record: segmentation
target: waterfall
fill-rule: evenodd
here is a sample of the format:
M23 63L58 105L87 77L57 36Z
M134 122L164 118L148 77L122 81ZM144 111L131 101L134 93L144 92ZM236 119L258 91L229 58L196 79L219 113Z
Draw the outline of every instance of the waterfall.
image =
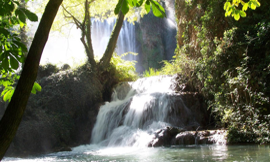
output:
M103 21L95 20L97 19L92 19L91 24L92 22L92 39L94 51L95 56L97 56L101 57L105 51L114 26L116 20L112 18ZM115 51L118 55L120 55L127 52L137 52L136 47L135 26L132 24L126 21L124 21L122 28L119 35ZM127 60L135 60L135 59L134 55L128 55L124 58Z
M174 77L170 76L155 76L157 77L144 78L140 79L135 82L124 82L117 86L112 96L112 101L107 103L101 107L98 114L96 123L93 129L91 142L108 146L146 146L153 139L153 135L156 130L169 126L185 127L187 125L195 121L191 111L186 106L179 95L174 92Z

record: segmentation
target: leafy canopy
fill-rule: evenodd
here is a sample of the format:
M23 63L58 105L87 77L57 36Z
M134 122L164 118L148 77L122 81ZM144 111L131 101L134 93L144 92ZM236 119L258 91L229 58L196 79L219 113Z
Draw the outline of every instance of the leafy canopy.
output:
M0 96L3 97L4 101L10 100L13 94L14 90L15 81L20 77L16 75L13 75L15 72L24 61L25 59L24 53L28 52L27 51L27 47L22 42L18 30L19 27L25 27L27 19L31 21L38 21L37 15L22 6L20 1L16 0L0 0L0 77L1 75L0 82L0 86L5 87ZM32 93L36 93L36 91L40 91L41 87L36 82L32 89ZM26 3L29 0L25 0Z
M128 13L130 8L139 7L141 7L144 3L144 7L146 11L146 13L149 13L152 6L153 13L156 17L160 17L161 18L166 17L166 14L164 9L157 1L153 0L123 0L119 0L114 11L115 14L118 14L120 10L121 10L123 14L127 14Z
M239 20L241 16L242 17L246 17L246 12L248 8L252 8L250 9L254 10L258 7L260 7L260 4L258 0L250 0L247 2L242 1L244 0L226 0L228 1L224 4L225 16L230 16L234 17L235 20ZM240 9L240 6L242 6L242 9Z
M13 0L0 0L0 62L1 60L0 65L1 74L4 72L12 72L13 70L17 70L19 66L19 63L23 63L24 59L24 57L23 53L27 51L27 47L22 43L18 33L16 29L17 27L18 26L23 27L26 23L27 18L31 21L38 21L38 17L33 13L27 9L25 8L20 7L20 5L19 1Z
M90 14L91 18L95 18L101 20L112 18L116 18L120 10L125 14L125 19L130 22L137 21L139 17L143 17L145 14L149 13L152 6L153 14L158 17L164 17L166 16L164 8L159 4L160 0L89 0L90 6ZM82 22L84 18L85 10L84 6L85 0L65 0L62 4L78 21ZM68 33L70 24L74 24L73 18L66 14L61 7L54 22L52 30L59 31L64 34L64 33ZM42 2L42 6L36 10L40 13L48 0Z

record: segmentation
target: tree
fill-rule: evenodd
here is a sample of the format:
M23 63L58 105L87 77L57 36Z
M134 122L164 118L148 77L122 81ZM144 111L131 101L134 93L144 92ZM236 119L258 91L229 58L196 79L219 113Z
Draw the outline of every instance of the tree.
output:
M21 121L32 88L36 78L40 59L50 31L52 24L57 12L59 7L63 0L50 0L47 5L34 38L26 59L21 76L11 100L5 112L5 113L0 122L0 135L1 133L0 141L1 145L0 146L0 160L2 159L16 133L18 127Z
M91 23L90 18L98 16L106 18L112 16L112 11L110 6L106 7L102 6L104 10L99 10L99 7L97 7L97 4L105 1L101 0L85 0L84 5L84 16L82 19L81 15L77 15L74 9L72 8L65 7L64 4L62 6L65 19L71 19L78 29L79 28L81 31L81 36L82 34L81 40L85 48L86 53L88 58L88 61L91 65L93 71L96 71L96 63L94 59L94 54L91 39ZM117 20L113 30L105 52L98 65L98 67L101 71L105 69L110 63L111 58L113 55L114 50L116 46L117 40L125 17L131 9L137 8L143 5L145 6L145 13L149 13L152 7L154 15L158 17L165 17L165 11L163 7L156 1L152 0L118 0L118 3L115 3L115 1L110 1L110 3L114 3L116 6L114 10L114 14L117 15ZM90 13L92 10L94 14L90 15ZM91 11L90 6L93 6ZM77 7L79 6L75 5L77 9Z
M117 38L120 32L121 27L123 23L124 17L124 15L128 13L130 7L141 7L144 1L142 0L139 1L135 0L119 0L117 5L114 11L115 14L118 14L118 17L117 22L113 30L113 32L108 44L105 52L103 56L100 61L100 64L102 68L104 68L108 65L109 65L111 58L117 42ZM164 8L157 2L153 0L146 0L145 3L145 10L149 13L151 8L150 8L152 5L153 14L157 17L158 17L162 18L166 16Z

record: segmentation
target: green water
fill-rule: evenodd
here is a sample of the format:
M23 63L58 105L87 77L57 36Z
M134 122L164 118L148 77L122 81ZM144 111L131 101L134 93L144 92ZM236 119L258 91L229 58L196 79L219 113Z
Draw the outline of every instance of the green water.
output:
M50 162L86 162L90 161L105 162L168 162L191 161L230 161L234 162L247 161L270 161L270 146L246 145L236 145L232 146L220 145L206 145L198 146L194 145L184 146L171 147L167 148L147 148L121 147L108 148L92 145L87 145L73 148L71 152L60 152L58 153L45 155L40 157L35 157L20 159L22 158L6 158L2 161L7 162L43 162L41 161Z

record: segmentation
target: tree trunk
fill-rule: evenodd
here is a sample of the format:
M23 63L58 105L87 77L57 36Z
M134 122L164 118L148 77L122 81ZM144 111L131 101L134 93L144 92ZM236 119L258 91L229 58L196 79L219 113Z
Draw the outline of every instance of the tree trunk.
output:
M91 65L91 69L94 71L95 71L96 65L96 63L94 59L94 54L92 45L91 34L91 26L90 9L90 5L88 1L89 0L86 0L85 3L85 15L84 20L82 24L81 30L82 34L82 36L81 40L85 48L88 59L88 61ZM86 40L85 42L85 38L86 36Z
M105 69L110 63L110 61L112 57L114 50L116 46L117 40L123 24L124 18L124 16L122 12L120 11L118 15L117 21L112 32L112 34L108 44L105 52L101 60L100 61L100 67L101 69Z
M51 27L59 7L63 0L50 0L46 7L38 28L35 35L27 57L25 63L21 76L12 98L5 112L5 113L0 122L0 159L1 161L14 137L21 121L23 115L34 83L36 79L37 74L40 60L45 44L46 44Z

